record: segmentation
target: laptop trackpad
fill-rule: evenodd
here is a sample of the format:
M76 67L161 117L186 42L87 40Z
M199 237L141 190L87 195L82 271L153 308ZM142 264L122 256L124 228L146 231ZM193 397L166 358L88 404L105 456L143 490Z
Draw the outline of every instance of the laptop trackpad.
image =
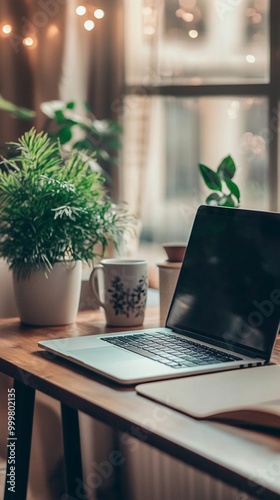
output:
M156 377L168 374L174 374L173 369L160 363L131 352L123 350L112 346L100 347L84 349L70 350L63 354L69 361L73 360L80 364L101 374L105 374L110 378L118 382L132 383L136 383L139 379L146 380L151 377Z
M108 346L110 347L98 348L91 348L85 349L71 350L67 351L67 357L73 358L82 362L90 366L98 367L102 366L103 370L106 365L116 365L128 362L139 360L139 356L133 353L124 351L124 350Z

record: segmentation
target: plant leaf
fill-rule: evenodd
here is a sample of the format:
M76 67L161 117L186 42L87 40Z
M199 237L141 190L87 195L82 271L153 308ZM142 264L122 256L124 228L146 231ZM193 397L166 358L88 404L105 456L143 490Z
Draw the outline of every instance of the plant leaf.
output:
M0 109L7 111L11 113L16 117L23 119L29 120L35 117L35 113L36 112L30 109L18 106L17 106L10 101L4 99L1 94L0 96Z
M56 110L55 113L55 119L58 124L63 123L65 121L65 117L63 111L61 110Z
M66 103L66 108L69 109L74 109L75 107L75 103L74 101L70 101Z
M229 155L223 159L218 167L217 172L222 179L232 179L236 171L236 168L235 163L230 155Z
M208 167L202 164L199 164L199 168L205 182L208 188L209 188L216 191L221 191L222 189L222 184L220 178L218 174Z
M63 128L62 128L58 131L57 136L59 138L60 142L62 145L65 144L72 139L72 136L71 127L65 127Z
M211 205L215 205L219 204L219 202L222 198L224 196L217 193L216 191L215 193L211 193L205 200L206 204Z
M239 204L240 200L240 191L238 187L232 180L228 179L224 179L224 181L226 184L231 193L232 194L234 195L238 202Z

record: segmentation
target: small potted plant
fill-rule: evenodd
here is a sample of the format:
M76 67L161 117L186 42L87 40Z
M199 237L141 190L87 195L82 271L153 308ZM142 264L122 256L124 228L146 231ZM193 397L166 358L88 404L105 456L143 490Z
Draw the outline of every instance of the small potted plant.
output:
M232 207L238 207L240 204L240 192L238 186L233 180L233 178L236 172L236 166L232 157L228 154L221 162L218 166L216 172L203 164L199 163L199 170L207 187L213 191L205 200L206 204L212 205Z
M82 262L90 263L97 254L97 245L104 250L110 241L116 246L132 220L124 208L116 206L106 194L103 177L97 172L91 170L82 153L74 149L65 160L58 141L52 141L48 135L42 132L38 133L33 127L29 132L25 133L14 146L17 154L13 160L3 160L0 175L0 256L4 258L13 272L15 295L21 321L25 323L41 325L66 324L74 321L77 313L80 294Z

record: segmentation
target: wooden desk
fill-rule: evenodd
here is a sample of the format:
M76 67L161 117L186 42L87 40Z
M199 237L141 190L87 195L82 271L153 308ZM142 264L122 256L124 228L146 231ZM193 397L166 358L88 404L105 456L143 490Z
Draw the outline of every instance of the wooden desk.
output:
M105 332L103 313L97 311L81 312L75 325L61 327L39 328L22 327L17 318L0 320L0 371L14 379L16 407L16 494L6 488L5 499L24 500L26 493L35 389L61 401L64 436L69 435L64 441L67 472L67 498L75 498L74 493L76 487L75 480L81 473L77 411L80 410L108 424L114 428L128 433L184 461L254 496L267 499L280 498L280 437L215 423L197 421L138 396L133 387L123 388L70 363L54 356L44 354L37 346L38 341L48 338L55 338ZM145 326L149 327L158 324L158 312L156 308L147 310ZM280 362L280 340L272 357L275 362ZM1 423L2 433L8 431L5 424ZM73 439L68 439L73 434Z

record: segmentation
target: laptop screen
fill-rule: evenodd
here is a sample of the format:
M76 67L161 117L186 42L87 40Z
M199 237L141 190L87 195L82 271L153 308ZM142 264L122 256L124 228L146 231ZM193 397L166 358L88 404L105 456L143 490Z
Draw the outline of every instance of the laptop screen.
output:
M186 332L203 340L212 342L237 351L250 349L251 353L268 359L272 348L279 325L280 313L280 214L231 208L201 206L198 210L191 233L175 292L168 316L166 326L182 333Z

